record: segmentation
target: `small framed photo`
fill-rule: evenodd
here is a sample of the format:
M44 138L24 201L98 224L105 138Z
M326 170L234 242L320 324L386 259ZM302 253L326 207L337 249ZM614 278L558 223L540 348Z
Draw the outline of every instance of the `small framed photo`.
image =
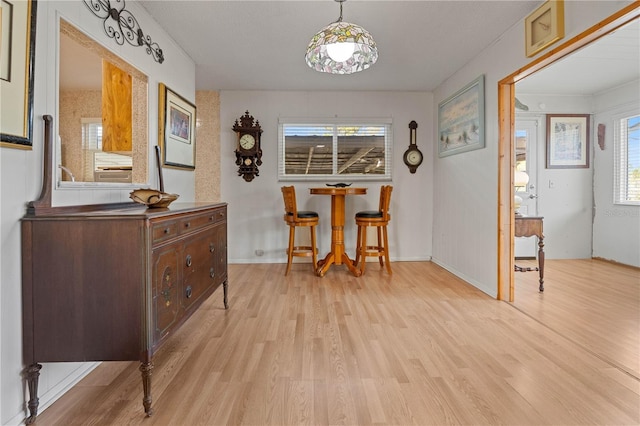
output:
M548 114L546 117L546 168L589 168L590 135L590 115L586 114Z
M527 57L531 57L564 37L564 0L548 0L525 18L525 48Z
M196 106L174 92L165 85L160 82L159 87L159 140L162 151L163 164L169 167L181 168L195 170L195 144Z

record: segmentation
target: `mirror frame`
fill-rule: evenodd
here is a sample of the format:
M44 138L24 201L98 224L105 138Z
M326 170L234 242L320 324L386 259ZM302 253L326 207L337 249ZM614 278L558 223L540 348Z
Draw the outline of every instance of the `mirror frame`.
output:
M498 266L497 299L513 302L514 296L514 220L514 210L512 190L513 184L514 161L515 103L515 84L526 77L542 69L624 25L640 17L640 2L634 2L588 29L526 65L498 82L498 123L499 127L498 180Z
M84 182L78 181L74 182L62 180L62 171L58 166L62 161L61 143L56 139L55 144L55 152L54 159L56 180L55 181L56 188L63 189L128 189L149 186L149 126L148 122L149 100L149 77L144 73L83 31L73 23L61 16L58 21L59 25L57 36L58 73L57 90L57 116L58 136L60 132L60 65L62 61L60 53L61 39L62 33L95 53L100 57L114 64L132 76L134 81L138 81L139 93L144 89L144 96L141 92L139 97L144 100L144 108L132 108L134 126L134 137L132 151L135 167L132 171L133 175L132 182L123 183L113 182ZM144 178L141 182L136 176ZM134 92L137 90L134 83ZM142 129L136 132L135 128ZM143 82L144 88L139 84Z

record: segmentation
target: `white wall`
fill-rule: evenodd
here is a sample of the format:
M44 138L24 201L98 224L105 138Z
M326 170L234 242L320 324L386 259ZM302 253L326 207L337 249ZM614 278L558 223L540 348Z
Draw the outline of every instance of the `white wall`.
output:
M590 129L591 144L589 153L590 163L589 168L566 169L546 169L546 114L593 114L593 96L561 96L549 94L528 94L519 92L516 86L516 92L519 100L529 107L529 112L517 112L515 116L539 119L538 140L536 145L537 163L537 178L538 214L544 217L544 250L546 259L568 259L591 258L592 248L591 230L592 224L593 188L593 152L594 148L593 123Z
M310 195L308 188L315 186L324 186L326 182L279 182L277 172L277 141L279 117L354 117L391 117L393 121L392 183L394 187L391 203L392 218L389 230L391 260L429 260L431 255L433 170L432 141L433 126L432 95L424 92L325 92L223 91L221 95L221 171L222 179L221 196L229 205L228 235L228 257L230 263L286 262L285 250L288 243L288 229L283 220L284 207L280 187L292 184L296 185L298 206L302 209L312 209L319 212L318 243L320 255L324 256L330 249L330 197ZM237 173L234 151L237 137L232 130L233 122L247 111L259 121L262 128L263 164L260 168L260 175L251 182L245 182ZM354 256L356 230L353 217L357 210L368 209L378 205L380 185L386 181L356 183L369 189L367 195L348 197L346 203L345 246L349 255ZM411 174L403 162L402 156L409 144L409 123L413 119L418 123L417 143L426 158L415 174ZM328 273L344 273L337 266ZM264 254L257 257L255 250L262 250ZM302 231L300 237L304 239L306 234Z
M497 217L498 159L498 121L497 82L536 58L526 58L524 48L524 18L517 23L490 46L443 83L434 93L434 103L437 105L480 75L485 74L486 148L443 158L436 158L434 165L434 223L433 260L492 296L497 295L497 257L498 221ZM576 35L627 5L631 1L600 1L586 2L570 1L565 3L565 41Z
M640 267L640 206L613 204L612 190L614 186L613 176L614 164L614 119L621 114L638 113L640 106L640 80L596 95L595 97L594 134L597 134L597 125L601 123L606 126L604 149L599 148L595 137L594 150L594 196L595 202L593 224L593 256L602 258L633 266Z
M195 101L195 65L186 55L146 13L143 9L133 2L127 2L126 6L138 20L142 29L163 49L165 56L164 64L157 64L143 48L127 45L119 46L104 34L101 20L92 14L82 1L38 1L37 8L34 113L34 144L32 150L0 148L0 232L1 236L0 289L0 424L19 424L25 418L27 394L22 376L22 351L20 219L25 213L26 203L36 198L40 192L42 177L43 114L57 115L57 60L58 20L61 15L149 76L149 168L152 174L151 185L157 185L153 146L157 144L157 103L158 83L163 82L189 100ZM40 410L46 407L94 365L85 363L45 364L41 372L39 387ZM122 190L55 190L53 194L54 205L97 203L127 200L130 189ZM194 200L194 173L166 169L165 173L166 191L179 193L184 200Z

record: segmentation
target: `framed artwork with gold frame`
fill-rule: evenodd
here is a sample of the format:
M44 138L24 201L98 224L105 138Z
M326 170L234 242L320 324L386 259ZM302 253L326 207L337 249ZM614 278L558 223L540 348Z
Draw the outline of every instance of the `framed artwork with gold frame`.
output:
M0 118L0 147L4 147L28 149L32 148L34 105L34 79L36 20L37 0L16 1L0 0L0 94Z
M525 18L525 48L527 57L531 57L564 37L564 0L548 0Z

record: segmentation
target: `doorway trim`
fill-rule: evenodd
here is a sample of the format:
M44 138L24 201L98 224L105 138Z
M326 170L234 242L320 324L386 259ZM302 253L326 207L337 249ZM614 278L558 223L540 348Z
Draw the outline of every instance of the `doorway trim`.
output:
M538 71L635 19L640 18L640 2L634 2L595 25L526 65L498 82L498 123L499 127L498 174L498 278L497 299L513 302L514 298L514 217L513 192L514 151L515 111L515 83Z

